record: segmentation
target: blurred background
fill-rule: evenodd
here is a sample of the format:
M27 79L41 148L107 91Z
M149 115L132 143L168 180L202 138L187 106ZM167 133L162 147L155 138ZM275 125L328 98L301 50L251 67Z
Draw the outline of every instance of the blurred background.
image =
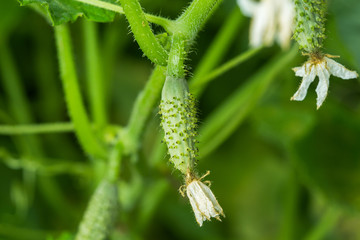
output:
M332 76L328 97L321 109L316 111L316 81L311 86L304 102L288 101L302 81L290 70L307 60L300 52L279 65L279 59L290 52L274 46L260 50L250 58L213 80L198 98L200 130L215 112L233 98L237 109L229 121L236 119L234 126L215 147L209 148L208 142L200 143L199 174L211 170L212 189L227 216L221 221L205 222L201 228L196 224L190 204L177 192L183 180L169 163L160 138L159 116L155 108L144 133L141 148L136 165L130 158L124 160L119 186L120 214L111 239L202 239L283 240L306 239L351 240L360 238L360 95L359 80L343 80ZM84 154L73 132L18 135L3 134L0 126L0 240L70 239L75 233L88 201L97 184L101 163L95 163ZM42 16L32 9L20 6L15 0L0 0L0 125L9 125L69 122L59 73L53 28ZM113 23L96 23L100 45L106 91L107 114L111 125L126 125L137 95L144 86L153 68L151 62L145 58L130 33L124 16L118 16ZM217 67L248 50L250 18L242 16L236 1L224 1L200 33L188 57L188 78L191 78L220 31L231 17L236 20L228 40L217 60ZM338 62L360 73L360 2L356 0L330 0L329 5L325 53L342 56ZM71 27L77 71L85 102L89 104L84 63L84 19L78 19ZM148 12L175 19L187 5L189 1L181 0L141 0L142 7ZM249 93L248 83L271 75L272 81L263 89ZM216 140L222 133L220 129L211 137ZM155 27L156 32L162 31Z

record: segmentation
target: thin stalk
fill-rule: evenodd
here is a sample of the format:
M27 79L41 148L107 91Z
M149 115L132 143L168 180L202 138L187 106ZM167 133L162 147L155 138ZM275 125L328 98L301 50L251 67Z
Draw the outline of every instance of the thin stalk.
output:
M74 131L74 127L72 123L50 123L46 124L39 124L7 125L0 125L0 135L19 135L38 134L59 133L71 132Z
M304 239L305 240L320 240L324 239L327 234L334 228L337 223L340 216L341 215L339 210L333 207L330 207L322 217L320 221Z
M226 53L230 46L237 33L240 26L243 22L243 17L238 9L234 7L234 9L223 24L221 28L212 42L204 56L201 61L198 65L190 82L190 87L198 82L205 75L217 65L222 59Z
M127 152L133 152L137 150L140 139L140 136L144 128L145 124L154 108L158 100L165 80L165 74L166 68L161 66L156 66L152 74L145 87L142 91L138 96L132 111L128 125L126 129L126 136L123 140L127 147L125 148Z
M100 143L92 129L86 112L84 107L82 98L78 83L72 52L72 46L69 29L67 25L55 26L55 34L57 45L61 76L63 86L65 93L65 97L70 117L74 125L76 135L84 151L89 154L97 157L106 158L107 152L104 146Z
M223 0L194 0L186 9L182 15L176 20L173 31L173 33L181 34L184 39L192 41L197 35L197 34L214 11L215 11L222 1Z
M135 38L145 55L153 62L158 65L165 66L167 65L167 59L168 55L166 51L157 40L151 29L144 13L141 8L140 3L136 0L120 0L120 2L123 7L125 14Z
M37 174L44 176L67 175L79 175L83 177L91 175L92 169L87 165L82 163L70 162L61 160L45 159L40 159L44 162L29 160L31 159L21 159L15 158L8 156L0 156L1 162L3 162L8 168L13 169L20 169L37 172Z
M196 82L191 82L190 87L196 93L194 94L199 94L202 89L204 89L205 84L207 84L216 78L235 67L241 63L249 59L261 50L263 48L252 48L225 63L211 72L201 78L200 76Z
M107 121L106 116L107 116L106 111L104 92L104 78L103 73L102 62L100 58L99 50L99 46L97 24L93 22L89 21L83 21L84 39L84 49L86 64L86 68L88 83L88 87L89 99L91 111L92 119L96 125L101 126L105 126Z

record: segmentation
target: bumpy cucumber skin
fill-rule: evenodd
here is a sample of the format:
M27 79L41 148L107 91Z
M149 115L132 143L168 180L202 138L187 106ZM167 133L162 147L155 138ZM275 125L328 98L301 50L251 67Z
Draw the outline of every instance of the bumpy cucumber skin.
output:
M326 12L327 0L295 0L296 18L296 25L294 33L294 38L298 43L300 49L308 53L314 53L319 51L323 46L323 41L325 38L325 25L326 17L325 19Z
M106 240L115 222L118 211L118 193L116 184L105 180L100 183L92 197L90 201L81 223L77 234L75 240Z
M160 104L161 124L164 131L164 140L168 148L168 152L170 156L170 161L175 165L173 166L184 174L191 170L195 167L198 150L196 146L197 126L197 116L195 100L193 96L189 92L187 83L185 79L167 76L162 93L162 99Z

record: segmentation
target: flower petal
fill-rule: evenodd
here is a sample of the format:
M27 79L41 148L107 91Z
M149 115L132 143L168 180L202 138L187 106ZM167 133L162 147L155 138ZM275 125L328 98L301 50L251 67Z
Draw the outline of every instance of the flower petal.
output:
M316 67L318 78L319 76L319 82L316 89L317 97L317 108L318 110L324 101L327 95L329 84L330 73L329 72L326 68L325 66L325 62L321 62L323 63L317 65Z
M306 97L307 91L310 85L314 80L316 76L316 71L315 67L310 68L312 69L307 70L305 66L308 64L304 64L301 68L296 68L296 76L303 76L303 78L300 86L296 93L295 93L291 99L292 100L301 101Z
M238 6L239 4L240 9L245 16L249 17L253 16L253 15L257 8L258 4L258 3L252 0L237 0Z
M196 202L194 198L192 192L191 194L189 190L187 191L187 195L190 201L190 203L192 207L193 211L195 215L196 220L200 226L201 227L203 223L203 218L202 214L199 210Z
M207 196L209 201L211 204L210 208L211 210L212 217L216 217L220 215L221 215L225 217L223 210L216 199L215 195L213 194L211 190L208 186L201 182L199 182L200 185L203 190Z
M194 180L188 184L186 191L195 215L196 220L201 227L204 221L210 220L211 216L221 221L219 216L221 215L224 216L223 211L209 187L200 181L198 180Z
M304 65L300 67L296 67L292 69L295 73L295 76L304 77L306 75L305 72L305 63Z
M326 57L324 57L326 61L327 67L331 74L337 77L344 79L350 79L357 78L358 76L358 75L355 71L351 71L347 69L342 65L331 59Z
M188 186L188 188L192 194L193 197L197 205L198 209L201 213L201 215L207 219L210 219L211 216L208 210L207 203L208 200L206 195L202 189L199 183L201 182L199 181L192 181Z

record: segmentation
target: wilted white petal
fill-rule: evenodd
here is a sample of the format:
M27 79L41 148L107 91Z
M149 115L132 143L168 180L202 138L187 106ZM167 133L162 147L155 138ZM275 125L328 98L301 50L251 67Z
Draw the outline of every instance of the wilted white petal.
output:
M331 74L337 77L344 79L350 79L357 78L358 76L358 75L355 71L351 71L347 69L342 65L331 59L326 57L324 57L326 61L327 67Z
M212 217L216 218L216 219L220 220L219 216L222 215L224 216L223 211L209 187L200 181L198 180L194 180L187 185L186 191L195 215L196 220L201 227L204 220L208 220Z
M258 4L258 3L252 0L237 0L237 2L243 14L248 17L252 17L257 8Z
M215 215L219 216L219 214L224 216L223 210L217 201L215 196L212 192L208 186L203 183L199 181L199 183L201 187L205 194L206 195L207 195L212 204L212 209L211 207L214 216Z
M302 82L299 88L296 93L295 93L291 99L292 100L301 101L306 97L307 91L310 85L314 80L316 76L316 71L315 67L313 67L309 66L309 69L306 69L306 64L304 65L296 71L296 76L303 76Z
M194 198L189 196L189 195L188 193L188 197L190 201L190 203L194 212L196 220L201 228L202 225L204 220L205 222L206 218L207 217L203 217L203 216L200 211L198 211L194 210L198 208L198 207L196 202Z
M294 71L296 76L303 77L308 74L310 73L311 68L312 68L310 63L306 63L300 67L297 67L293 68L293 72Z
M316 66L317 74L319 78L319 82L316 89L317 97L317 108L319 109L322 104L326 98L329 86L329 82L330 74L328 70L326 69L325 62L323 62L317 65Z

